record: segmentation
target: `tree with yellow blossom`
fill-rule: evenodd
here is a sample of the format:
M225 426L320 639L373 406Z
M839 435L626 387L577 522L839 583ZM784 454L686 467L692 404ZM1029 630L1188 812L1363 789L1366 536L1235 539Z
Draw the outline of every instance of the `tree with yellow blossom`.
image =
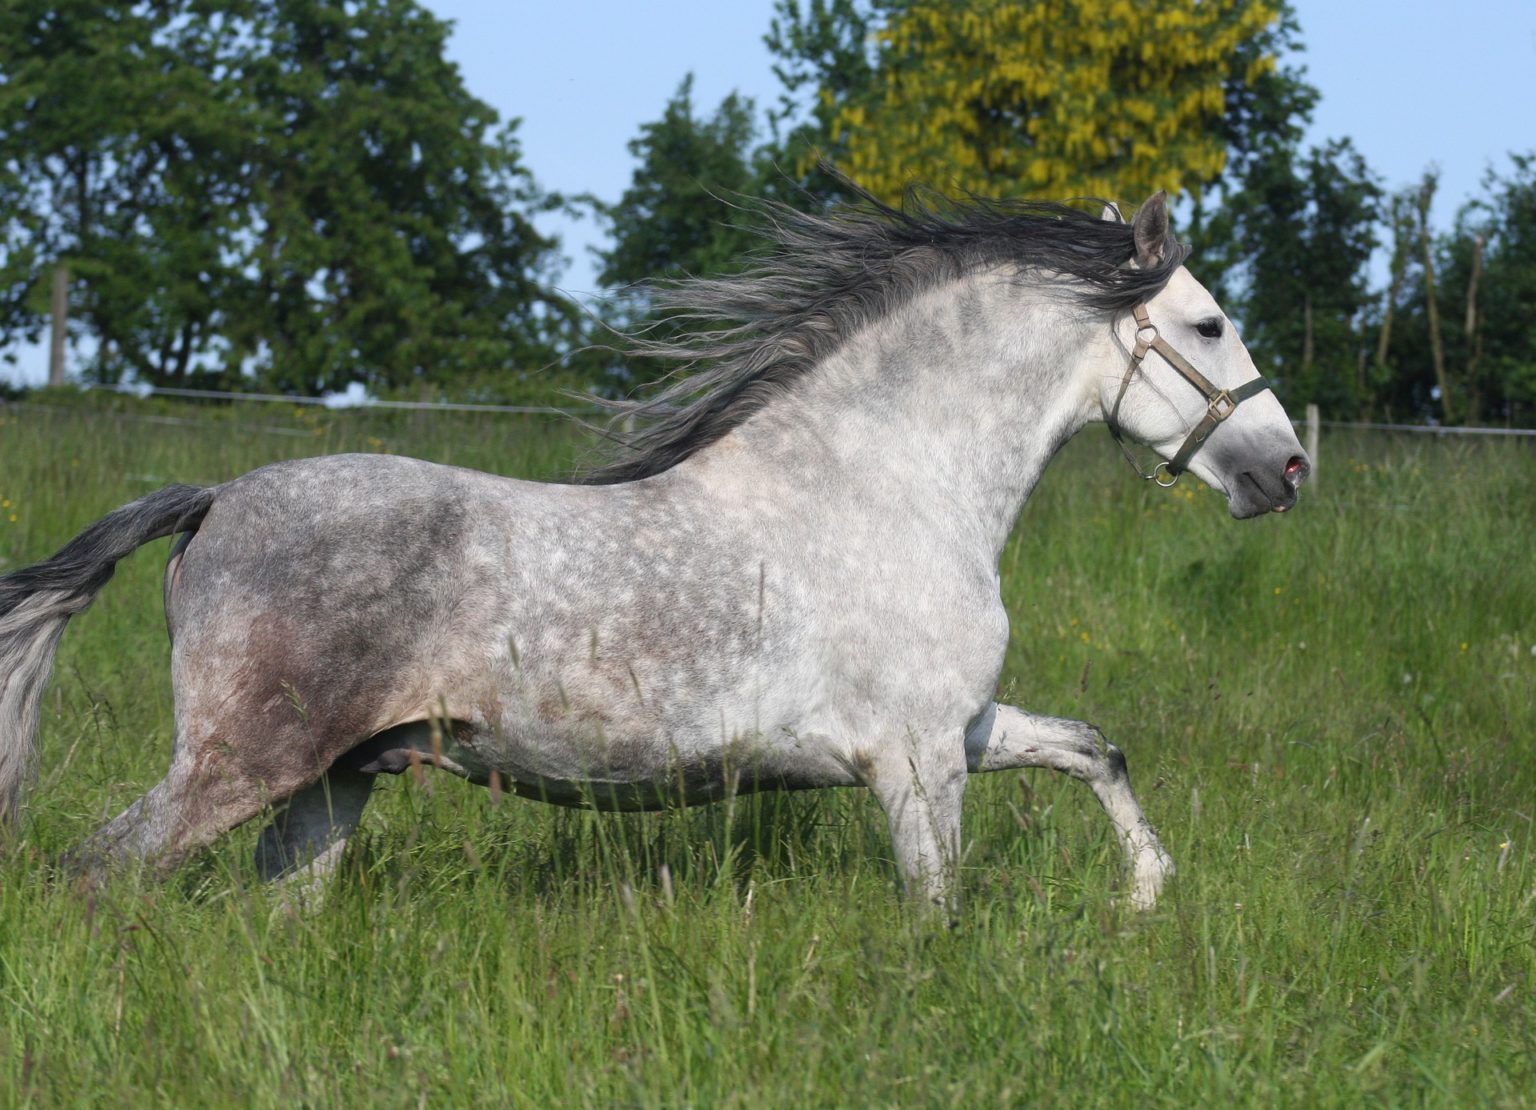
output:
M1137 200L1160 188L1197 192L1220 178L1232 149L1257 137L1236 134L1266 77L1271 79L1291 26L1283 0L880 0L812 0L804 10L795 0L781 0L771 42L801 47L800 79L806 84L817 55L803 46L817 32L862 35L868 66L854 82L820 72L810 113L817 125L802 130L801 158L824 157L881 198L894 201L910 182L994 196L1101 196ZM821 57L838 56L822 42Z

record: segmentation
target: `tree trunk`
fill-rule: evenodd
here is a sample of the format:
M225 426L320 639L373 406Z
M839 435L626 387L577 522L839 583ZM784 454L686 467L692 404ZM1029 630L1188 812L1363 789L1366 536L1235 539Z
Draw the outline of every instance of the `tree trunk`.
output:
M59 387L65 384L65 348L67 337L69 278L67 265L61 262L56 265L52 275L49 368L49 387Z
M1482 350L1481 317L1477 305L1477 293L1483 265L1485 239L1478 234L1473 240L1473 248L1467 293L1465 331L1468 351L1465 378L1469 400L1468 421L1476 426L1482 419L1482 393L1478 373Z
M1402 272L1401 266L1394 269L1386 296L1383 318L1375 358L1375 367L1379 375L1385 371L1396 304L1399 295Z
M1304 380L1310 381L1310 373L1314 360L1315 349L1314 332L1314 316L1310 294L1305 294L1304 299L1304 330L1302 354L1302 369Z
M1440 391L1443 421L1448 424L1454 423L1454 409L1447 376L1443 338L1441 332L1436 290L1432 247L1428 227L1428 214L1436 184L1435 176L1427 175L1418 199L1420 248L1422 252L1426 293L1426 303L1431 351L1437 384Z
M1394 243L1390 279L1385 301L1383 317L1375 357L1375 374L1370 395L1365 396L1362 418L1368 422L1374 416L1375 392L1387 384L1391 376L1387 366L1393 325L1411 246L1411 228L1406 225L1400 203L1394 200L1392 211Z

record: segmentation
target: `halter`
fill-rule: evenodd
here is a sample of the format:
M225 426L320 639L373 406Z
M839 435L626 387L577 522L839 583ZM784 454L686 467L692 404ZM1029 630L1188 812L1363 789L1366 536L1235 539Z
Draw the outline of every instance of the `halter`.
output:
M1188 462L1214 429L1235 412L1240 402L1271 388L1266 379L1260 376L1232 390L1218 389L1162 337L1150 319L1144 301L1132 307L1137 329L1134 346L1114 404L1105 414L1107 426L1132 468L1141 478L1154 481L1163 488L1172 487L1187 467ZM1121 403L1134 376L1149 350L1155 350L1206 398L1208 410L1189 434L1172 460L1159 461L1150 472L1144 472L1123 437L1117 419ZM1169 481L1163 481L1159 472L1168 475Z

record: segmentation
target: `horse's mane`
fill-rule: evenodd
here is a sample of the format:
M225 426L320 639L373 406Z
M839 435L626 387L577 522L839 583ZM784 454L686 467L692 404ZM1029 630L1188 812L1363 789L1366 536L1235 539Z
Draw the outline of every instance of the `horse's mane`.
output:
M897 209L858 189L859 202L824 215L807 214L775 201L752 206L768 249L743 273L721 278L690 278L651 287L652 302L670 324L694 329L664 338L630 336L625 352L674 364L662 389L645 400L606 402L616 415L608 433L616 445L611 460L583 477L586 484L612 484L660 474L729 432L797 381L859 329L942 282L1000 264L1061 277L1079 303L1101 309L1124 310L1161 289L1184 260L1188 250L1170 240L1159 265L1142 269L1127 266L1135 251L1130 223L1100 219L1101 201L1093 201L1093 211L1058 203L949 197L913 189Z

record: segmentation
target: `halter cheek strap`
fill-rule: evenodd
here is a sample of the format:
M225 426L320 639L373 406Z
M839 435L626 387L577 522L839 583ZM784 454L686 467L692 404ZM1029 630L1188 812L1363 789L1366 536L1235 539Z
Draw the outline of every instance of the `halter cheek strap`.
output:
M1232 390L1218 389L1162 337L1150 319L1145 303L1138 303L1132 308L1137 327L1132 353L1113 406L1104 414L1109 430L1132 467L1141 478L1156 481L1159 486L1172 486L1187 468L1189 461L1215 428L1235 412L1241 402L1271 388L1266 379L1260 376ZM1172 460L1161 461L1149 472L1144 472L1123 437L1118 421L1119 409L1130 384L1149 351L1155 351L1205 397L1208 405L1205 414L1190 432Z

